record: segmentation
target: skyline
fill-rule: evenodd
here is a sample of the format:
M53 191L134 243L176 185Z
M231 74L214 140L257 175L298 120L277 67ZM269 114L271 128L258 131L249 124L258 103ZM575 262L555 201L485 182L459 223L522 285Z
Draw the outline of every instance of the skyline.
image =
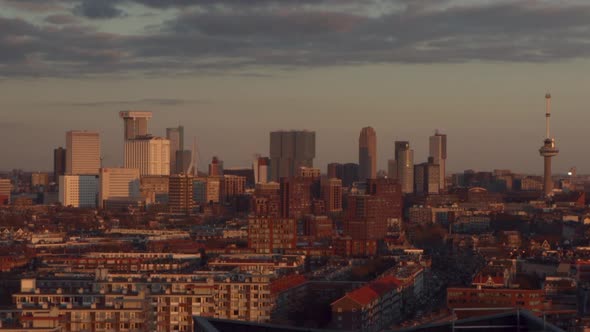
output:
M51 170L51 149L65 144L63 133L68 130L100 130L103 138L105 165L122 165L121 126L115 115L119 110L140 109L154 112L151 133L164 137L164 128L185 125L187 139L198 137L201 169L216 154L230 166L248 166L254 153L268 154L268 132L275 130L306 129L318 132L316 166L324 170L327 162L357 162L355 137L364 125L376 128L378 143L378 169L387 170L387 160L393 158L394 140L409 140L416 153L415 162L426 161L428 138L437 128L449 136L448 172L476 169L510 168L520 172L542 173L542 163L535 151L542 136L543 93L550 91L554 96L553 129L562 151L554 161L554 171L562 173L574 165L583 173L590 173L590 161L580 156L590 135L582 125L590 120L585 104L590 79L580 68L590 67L590 50L586 31L590 30L590 4L581 0L557 4L550 1L446 1L364 0L360 2L327 0L292 3L282 0L260 0L247 5L233 0L210 1L206 0L183 1L115 0L97 2L81 0L0 0L0 50L8 50L0 55L0 128L7 137L18 137L19 149L4 148L0 170L20 169ZM242 139L238 148L230 137L220 137L219 132L231 132Z

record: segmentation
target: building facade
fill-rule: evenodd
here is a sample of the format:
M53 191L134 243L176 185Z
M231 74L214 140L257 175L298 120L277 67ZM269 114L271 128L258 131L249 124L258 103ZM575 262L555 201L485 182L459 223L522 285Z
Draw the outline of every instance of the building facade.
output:
M373 179L377 177L377 139L375 130L371 127L366 127L361 130L359 138L359 178L362 182L368 179Z
M284 177L294 177L299 167L313 167L313 160L315 157L315 132L307 131L276 131L270 133L270 180L277 181Z
M141 196L140 193L140 175L138 169L122 168L101 168L99 177L100 181L99 194L99 206L104 207L107 200L115 200L124 201L139 200Z
M99 179L97 175L65 175L60 177L59 181L59 200L62 205L67 207L68 206L79 208L96 208L97 206L99 187Z
M125 141L125 168L135 168L139 170L141 176L168 175L170 174L170 141L164 138L148 136L141 136L134 139Z
M100 137L98 132L80 131L68 131L66 134L66 175L98 175L101 164L101 156Z

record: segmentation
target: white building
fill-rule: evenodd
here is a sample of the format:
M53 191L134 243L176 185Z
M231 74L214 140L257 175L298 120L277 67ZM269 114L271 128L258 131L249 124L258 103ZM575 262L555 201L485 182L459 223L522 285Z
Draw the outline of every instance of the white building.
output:
M159 137L143 136L132 140L125 141L125 168L134 168L139 169L140 176L153 175L170 175L170 141L167 139Z
M107 200L136 200L140 199L140 178L139 169L131 168L101 168L100 173L99 205L104 206L104 202Z
M67 175L59 177L59 201L63 206L67 206L83 208L96 208L97 204L97 199L99 188L99 181L98 176L92 175Z
M100 137L98 132L80 131L68 131L66 134L66 175L98 175L100 166L101 166L100 155L101 151L100 146Z

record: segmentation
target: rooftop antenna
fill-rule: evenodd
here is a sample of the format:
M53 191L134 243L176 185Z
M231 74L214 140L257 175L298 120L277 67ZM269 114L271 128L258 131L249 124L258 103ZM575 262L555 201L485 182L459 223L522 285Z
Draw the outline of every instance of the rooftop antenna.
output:
M550 127L551 107L551 95L550 93L546 93L545 97L546 101L546 138L549 139L550 137Z

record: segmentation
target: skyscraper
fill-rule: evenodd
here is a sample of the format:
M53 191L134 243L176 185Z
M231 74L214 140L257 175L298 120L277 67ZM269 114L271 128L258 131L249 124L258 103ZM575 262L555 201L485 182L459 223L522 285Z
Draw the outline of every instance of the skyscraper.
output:
M264 157L256 156L254 162L253 161L254 181L256 183L267 183L268 181L269 173L269 169L270 159L266 157Z
M276 131L270 133L270 162L271 174L270 179L277 182L280 178L287 177L294 177L299 167L313 167L313 160L315 157L315 132L307 131Z
M59 182L59 176L64 175L65 175L66 169L66 150L62 147L58 147L60 148L54 149L54 164L53 173L55 183Z
M66 175L98 175L101 166L100 155L100 140L99 133L86 131L68 131L66 134Z
M433 163L439 165L439 189L444 191L446 184L445 185L446 175L446 170L447 148L447 135L439 133L437 129L434 135L429 137L429 147L430 155L433 159Z
M146 111L121 111L119 114L124 122L124 140L131 140L136 138L142 136L148 135L148 121L152 116L152 112Z
M395 141L395 160L389 162L389 177L397 180L400 182L403 193L412 193L414 188L414 174L413 151L410 147L408 141Z
M141 176L152 175L170 175L170 141L160 137L142 136L125 142L125 168L138 168Z
M180 173L179 170L184 168L177 168L177 151L184 151L184 127L182 126L172 128L166 128L166 137L170 142L170 164L171 172ZM190 164L190 157L187 162Z
M377 140L375 130L371 127L362 128L359 138L359 178L362 182L368 179L373 179L377 177L377 149L376 151Z
M556 146L554 138L550 136L550 127L551 105L551 96L548 92L545 97L546 101L546 137L543 145L539 150L540 155L544 158L544 182L543 188L545 196L551 195L553 189L552 170L552 163L551 158L558 155L559 151Z
M64 206L69 206L79 208L96 208L99 189L99 180L97 175L65 175L59 177L59 201Z
M171 213L182 214L189 214L194 207L193 192L193 186L194 178L192 175L180 174L170 176L169 183L169 210Z
M215 156L214 155L208 169L209 170L208 175L211 177L216 177L223 176L223 161L219 160L219 158Z
M439 193L440 189L440 165L434 163L434 159L431 157L429 157L428 162L415 165L414 168L414 189L415 193L420 194L435 194Z
M121 201L140 200L140 176L139 169L131 168L101 168L100 170L99 183L99 206L104 207L107 200L117 200Z

